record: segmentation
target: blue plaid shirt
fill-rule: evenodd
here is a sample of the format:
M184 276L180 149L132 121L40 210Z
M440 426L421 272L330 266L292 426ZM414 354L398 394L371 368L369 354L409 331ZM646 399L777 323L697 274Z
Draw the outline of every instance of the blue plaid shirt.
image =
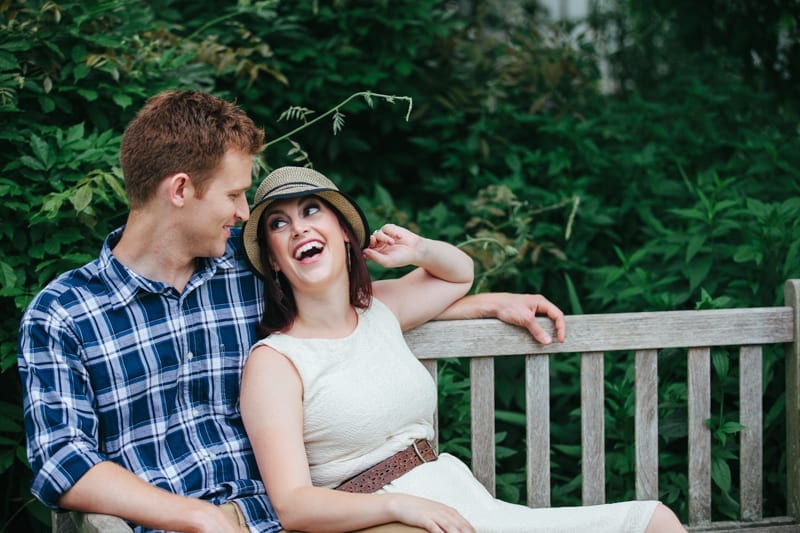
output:
M253 531L273 532L281 529L268 499L238 409L241 372L248 349L255 340L254 326L262 311L262 283L247 266L240 231L235 229L223 257L198 260L197 269L182 293L165 284L143 278L121 265L110 252L121 236L121 228L109 235L97 260L57 278L35 297L23 316L20 329L18 364L23 385L25 426L28 439L28 456L34 475L31 492L52 509L58 509L58 499L98 462L113 460L151 484L185 496L201 498L217 504L235 500L243 510Z

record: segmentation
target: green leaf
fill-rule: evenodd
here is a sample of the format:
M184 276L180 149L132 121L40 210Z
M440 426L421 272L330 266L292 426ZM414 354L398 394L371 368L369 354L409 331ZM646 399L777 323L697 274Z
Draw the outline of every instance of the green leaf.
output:
M27 167L38 171L42 171L46 170L44 164L40 160L27 155L22 155L18 160L21 164Z
M23 429L22 425L17 421L8 416L0 416L0 432L7 433L12 433L22 431ZM10 441L0 436L0 445L7 444L12 444L16 441Z
M711 358L712 364L718 376L722 377L726 377L728 375L730 364L728 355L719 351L712 351Z
M510 411L502 410L496 410L495 415L496 419L502 421L523 427L527 426L526 425L526 417L525 413L514 412Z
M0 473L4 473L12 466L14 459L14 449L6 449L4 450L0 450Z
M4 288L15 287L18 277L13 268L7 263L3 261L0 261L0 285Z
M707 239L707 235L703 233L696 233L691 236L687 245L686 254L686 264L690 263L693 257L701 250Z
M384 187L378 184L375 184L375 194L376 202L380 205L388 207L394 207L394 201L389 191Z
M726 434L734 434L738 433L747 427L738 422L734 421L726 421L720 426L719 431L720 431Z
M73 143L83 138L85 133L85 128L83 122L71 126L66 132L66 143Z
M733 261L737 263L742 263L753 262L757 265L760 265L763 259L763 256L760 250L755 249L751 244L745 244L737 247L732 257Z
M45 170L51 168L50 157L50 148L47 142L35 134L31 136L30 144L32 152L43 165Z
M711 468L711 476L716 485L719 487L722 492L729 493L731 489L731 472L727 462L723 459L716 457L712 457Z
M54 100L50 97L45 95L40 95L37 99L40 105L41 110L45 113L50 113L56 109L56 105Z
M12 52L21 52L30 50L32 47L32 42L28 40L21 39L19 40L9 40L0 44L0 50L4 50Z
M15 55L0 49L0 71L10 71L19 69L19 64Z
M128 107L132 104L133 100L129 95L122 93L115 93L112 97L113 101L118 105L124 109Z
M85 211L91 202L93 193L89 183L80 187L75 194L70 200L75 209L79 214Z
M82 88L77 90L78 93L86 99L86 101L91 102L96 101L100 94L96 91L91 89L84 89Z
M51 219L55 217L60 209L64 199L60 194L50 194L44 198L41 209L41 211L46 217Z
M117 198L127 204L127 194L124 188L122 179L120 175L122 171L116 166L111 173L103 173L103 177L106 183L112 190Z
M690 290L693 291L705 280L712 266L712 258L710 255L705 257L697 258L686 267L690 285Z
M572 314L583 314L583 308L580 301L577 291L570 275L565 272L564 277L571 309Z

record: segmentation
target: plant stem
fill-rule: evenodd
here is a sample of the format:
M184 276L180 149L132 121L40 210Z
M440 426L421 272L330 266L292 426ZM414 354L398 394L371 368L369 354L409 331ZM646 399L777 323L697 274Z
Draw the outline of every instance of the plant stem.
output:
M406 96L399 96L376 93L369 91L361 91L353 94L341 102L324 113L283 135L265 143L265 148L271 145L284 140L335 112L355 98L361 96L365 98L369 102L371 97L376 97L381 98L391 103L396 99L407 100L409 104L406 115L406 120L408 122L412 108L413 102L411 98Z

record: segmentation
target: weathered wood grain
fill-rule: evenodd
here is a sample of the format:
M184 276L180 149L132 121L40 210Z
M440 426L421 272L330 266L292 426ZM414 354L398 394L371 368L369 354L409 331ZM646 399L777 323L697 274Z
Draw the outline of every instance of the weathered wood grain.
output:
M606 314L566 316L567 338L565 342L542 345L535 341L526 330L491 319L432 321L406 333L406 337L415 354L421 359L441 357L463 357L544 354L575 353L602 351L697 347L727 345L732 346L792 342L794 338L792 307L763 308ZM540 318L539 322L546 331L554 332L550 319Z
M641 500L658 499L658 355L657 350L636 350L635 357L635 440L636 462L636 498Z

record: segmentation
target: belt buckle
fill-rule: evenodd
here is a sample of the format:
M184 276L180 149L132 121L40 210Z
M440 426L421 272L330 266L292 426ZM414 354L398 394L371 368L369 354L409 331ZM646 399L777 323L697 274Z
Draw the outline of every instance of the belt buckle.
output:
M424 458L417 445L418 440L417 442L416 439L412 444L415 453L422 462L423 463L427 463L428 461ZM425 439L419 439L421 440L425 440L433 453L435 458L437 455L435 450L434 450L432 445Z

